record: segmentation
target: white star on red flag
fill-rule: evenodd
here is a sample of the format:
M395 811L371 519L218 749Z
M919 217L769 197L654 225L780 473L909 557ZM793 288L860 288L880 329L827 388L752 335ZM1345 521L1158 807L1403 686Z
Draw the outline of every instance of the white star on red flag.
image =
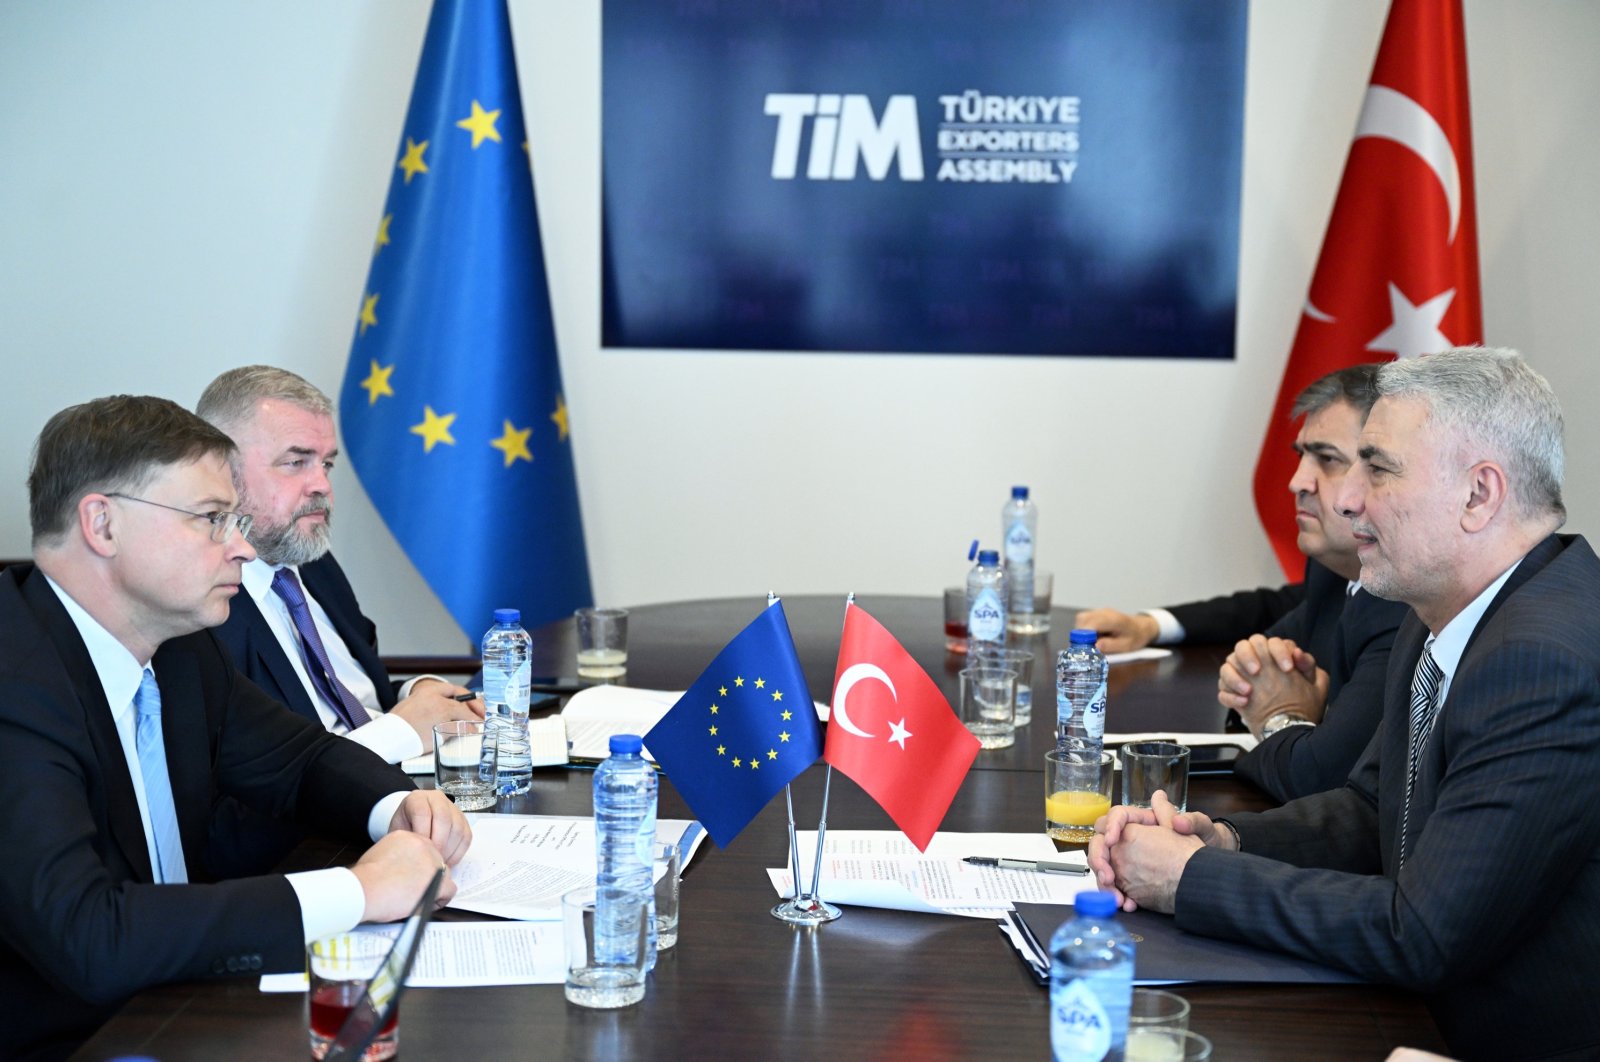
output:
M1456 294L1453 288L1419 304L1413 304L1392 281L1389 285L1389 296L1392 318L1391 325L1369 342L1365 348L1370 351L1392 353L1398 358L1409 358L1442 351L1456 345L1438 328Z

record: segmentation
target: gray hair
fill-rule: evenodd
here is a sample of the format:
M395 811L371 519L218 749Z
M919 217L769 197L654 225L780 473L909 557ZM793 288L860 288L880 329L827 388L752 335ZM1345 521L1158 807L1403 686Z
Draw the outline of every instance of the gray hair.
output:
M1522 518L1555 517L1558 528L1567 514L1561 496L1564 473L1563 413L1548 382L1513 349L1469 347L1384 364L1377 381L1380 397L1415 398L1427 404L1429 422L1449 431L1470 460L1492 459L1502 464L1509 476L1511 497Z
M271 399L282 401L319 415L333 416L331 401L322 391L295 373L271 366L256 365L227 370L207 385L196 406L195 414L229 434L251 419L259 402Z
M1368 363L1341 369L1323 376L1303 389L1295 399L1290 416L1292 420L1320 412L1339 401L1347 402L1358 411L1364 420L1379 396L1377 382L1381 363Z

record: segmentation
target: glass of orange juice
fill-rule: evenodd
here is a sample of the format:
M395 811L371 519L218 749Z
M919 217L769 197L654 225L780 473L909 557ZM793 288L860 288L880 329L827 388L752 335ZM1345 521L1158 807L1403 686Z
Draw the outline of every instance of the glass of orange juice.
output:
M1057 749L1046 753L1045 786L1045 827L1047 835L1056 840L1071 843L1087 843L1092 836L1094 822L1111 809L1114 762L1111 752L1088 754L1080 752L1068 752Z

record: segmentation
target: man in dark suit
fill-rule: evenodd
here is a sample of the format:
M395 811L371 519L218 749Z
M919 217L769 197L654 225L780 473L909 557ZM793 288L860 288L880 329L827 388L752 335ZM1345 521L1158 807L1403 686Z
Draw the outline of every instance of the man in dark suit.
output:
M1452 1053L1473 1059L1600 1057L1600 1010L1590 1001L1592 974L1600 971L1600 684L1600 632L1591 619L1600 593L1600 560L1582 538L1554 534L1563 521L1561 413L1547 383L1510 352L1467 349L1384 366L1378 401L1362 434L1359 469L1348 476L1337 503L1354 521L1366 588L1413 606L1390 655L1382 727L1346 786L1263 813L1213 821L1201 813L1179 814L1163 799L1152 809L1113 808L1090 847L1090 861L1103 885L1119 888L1126 904L1173 912L1184 930L1274 948L1424 993Z
M0 874L0 991L8 1013L0 1028L0 1058L62 1058L133 992L169 980L302 969L306 941L369 920L390 920L408 914L436 869L459 860L471 838L466 821L440 794L417 792L403 774L285 710L238 674L208 628L224 620L238 588L240 564L253 557L227 465L233 443L204 422L166 400L120 396L72 407L49 420L36 444L29 484L34 563L10 566L0 577L0 683L0 802L10 809ZM209 825L214 792L226 793L265 814L290 816L352 841L377 842L352 868L217 882L212 868L221 856Z
M1341 785L1379 723L1381 681L1394 635L1407 611L1403 604L1381 600L1361 588L1355 540L1348 520L1335 511L1331 500L1354 461L1361 427L1376 398L1377 365L1361 365L1323 376L1298 395L1291 416L1304 419L1294 445L1301 458L1288 487L1297 497L1298 546L1307 557L1306 582L1276 589L1263 588L1131 616L1108 608L1079 613L1075 625L1099 630L1104 651L1127 651L1153 642L1238 642L1219 674L1219 701L1238 714L1261 744L1239 759L1235 770L1281 801Z
M243 567L243 591L217 632L242 672L300 715L367 747L391 763L431 751L434 723L483 717L481 703L454 700L467 690L429 675L394 684L378 656L376 626L362 612L350 583L328 548L334 501L329 474L338 452L330 401L321 391L291 371L254 365L224 372L204 390L195 412L231 437L238 445L232 469L242 510L254 517L256 558Z

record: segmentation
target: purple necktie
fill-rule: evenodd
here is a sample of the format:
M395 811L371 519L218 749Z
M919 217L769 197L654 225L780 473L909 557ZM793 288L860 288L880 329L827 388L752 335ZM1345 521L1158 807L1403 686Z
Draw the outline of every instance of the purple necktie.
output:
M308 673L319 694L349 728L354 730L370 720L370 715L362 704L338 679L309 610L306 598L296 574L288 568L280 568L273 577L272 588L286 604L293 624L299 636Z

